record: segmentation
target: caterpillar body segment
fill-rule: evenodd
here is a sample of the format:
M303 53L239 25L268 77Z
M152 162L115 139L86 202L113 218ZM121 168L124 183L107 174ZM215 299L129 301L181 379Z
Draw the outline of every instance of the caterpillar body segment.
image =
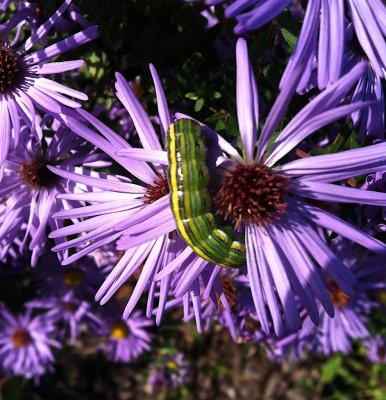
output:
M210 210L211 202L208 190L209 174L205 161L206 157L206 147L200 125L194 121L187 119L178 119L169 128L166 144L169 162L168 174L169 192L171 206L177 225L177 230L185 242L201 257L220 266L230 268L237 268L246 264L245 246L241 241L235 240L226 232L232 230L226 226L222 229L216 226L214 217Z

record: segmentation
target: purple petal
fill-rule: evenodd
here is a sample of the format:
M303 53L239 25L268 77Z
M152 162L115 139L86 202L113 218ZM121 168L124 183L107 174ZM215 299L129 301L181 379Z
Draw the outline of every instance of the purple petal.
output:
M306 210L305 216L315 223L317 226L321 226L325 228L341 235L352 241L377 253L382 254L386 254L386 244L385 244L363 232L354 226L328 212L325 211L306 203L302 202L299 208Z
M151 63L149 66L155 87L156 96L157 100L158 112L161 122L161 132L163 137L164 137L171 124L170 114L169 111L164 91L163 90L162 84L155 68Z
M334 108L311 117L309 115L301 121L301 126L297 126L293 123L295 119L294 119L286 126L277 139L271 150L269 155L266 160L267 165L271 166L287 154L303 140L308 136L323 127L343 117L348 115L354 111L367 107L374 103L371 101L367 102L358 102ZM308 107L306 106L298 115L299 115Z
M60 73L77 69L83 66L85 62L83 61L85 60L71 60L73 61L54 62L36 66L36 70L34 69L33 69L35 73L41 75L45 74L49 74Z
M357 203L381 206L386 206L386 193L382 193L369 190L364 190L326 183L306 181L292 181L292 187L288 190L298 195L318 200L325 201L349 203Z
M247 45L246 41L243 39L238 39L236 47L237 79L237 90L236 94L237 110L237 114L241 137L245 153L248 163L252 163L257 137L258 113L258 104L256 84L251 66L249 61Z
M375 172L383 168L386 169L386 143L381 143L361 148L348 150L333 154L327 154L299 159L285 164L275 168L275 172L284 172L286 176L295 177L300 175L302 180L311 180L327 182L334 182L352 177Z
M159 268L159 264L163 257L163 253L165 249L164 245L165 237L161 236L155 241L151 251L147 258L137 282L123 313L123 318L128 318L130 314L134 308L149 282L155 271Z
M7 157L9 149L10 143L11 129L10 122L10 118L7 105L7 102L1 94L0 97L0 153L0 167Z
M33 47L37 43L51 30L55 23L59 18L66 10L72 1L73 0L65 0L63 4L59 8L49 19L34 32L31 35L18 50L17 53L21 54L27 51Z
M151 163L159 163L164 165L168 165L167 152L162 150L152 150L137 148L128 148L121 150L117 151L116 154L123 157L127 157L134 160L150 162Z
M117 96L131 116L137 132L140 138L143 148L147 149L162 150L159 140L155 132L150 120L138 99L133 92L130 86L123 76L119 73L116 73L116 78L117 80L115 85L117 92L116 91Z
M73 49L82 45L98 37L99 35L97 26L92 26L82 31L77 33L46 48L39 50L24 57L24 61L29 65L38 63L42 64L48 61L57 56L62 54L67 51Z

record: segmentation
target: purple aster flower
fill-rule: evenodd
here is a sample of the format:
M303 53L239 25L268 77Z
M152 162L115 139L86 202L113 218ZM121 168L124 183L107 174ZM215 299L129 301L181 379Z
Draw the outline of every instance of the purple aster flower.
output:
M363 216L367 222L366 228L372 230L374 229L379 232L386 232L386 207L379 207L369 205L371 206L363 206ZM386 170L381 172L377 172L366 177L365 183L361 187L362 189L386 193Z
M22 134L16 148L10 151L3 166L4 174L1 184L0 195L3 199L6 208L1 211L0 243L4 243L2 254L20 238L20 232L23 231L18 251L22 252L28 242L32 255L31 262L33 267L43 251L47 237L47 227L51 230L61 227L61 223L52 219L52 214L57 211L71 207L71 201L54 199L58 193L77 192L82 191L82 189L64 179L60 178L48 170L47 165L61 165L74 167L86 165L103 166L103 156L92 154L92 147L86 144L77 136L71 133L67 128L60 126L52 138L48 138L41 141L35 139L25 126L20 129Z
M172 354L165 352L157 358L157 360L152 364L148 380L148 385L152 394L162 390L169 390L185 384L188 384L190 379L190 364L182 353Z
M127 363L140 355L144 352L150 350L151 335L147 330L149 326L153 325L153 322L141 316L140 312L136 311L128 318L124 320L114 312L108 314L99 329L98 334L103 337L103 341L99 347L105 352L108 359L114 362L120 362Z
M300 299L314 323L319 322L319 312L315 302L316 297L330 316L334 316L334 306L327 292L327 279L332 279L349 297L354 294L355 278L352 273L330 249L320 235L320 228L326 228L352 240L375 252L385 253L386 246L330 212L316 206L313 202L358 203L374 205L385 205L386 198L385 194L372 191L363 196L364 191L339 184L331 184L362 174L366 170L376 171L385 161L385 143L338 153L304 158L281 164L280 160L312 133L326 125L366 105L366 103L341 104L365 68L365 64L360 64L309 103L288 123L268 149L268 143L291 97L284 90L280 93L263 127L257 149L256 144L259 121L257 89L248 58L246 42L240 38L237 44L237 111L243 149L243 155L208 128L202 127L211 139L217 141L225 155L217 160L223 174L223 182L215 200L217 213L234 223L237 230L245 230L248 278L259 321L265 334L269 334L272 326L277 336L283 335L287 327L295 331L301 324L296 298ZM188 289L190 277L199 275L193 272L178 285ZM178 267L178 258L172 263ZM185 260L179 255L181 265ZM164 267L168 272L172 268Z
M79 261L67 266L61 266L56 256L52 253L49 253L41 259L36 268L36 279L39 290L42 295L52 297L58 295L62 296L69 292L73 293L82 300L87 294L94 295L96 290L103 280L103 276L100 270L96 266L91 257L85 257L80 263Z
M38 378L47 372L52 371L52 366L54 362L54 357L52 353L52 348L60 348L61 344L51 337L55 331L55 321L46 315L33 316L31 310L27 310L25 314L17 315L12 315L5 306L1 304L0 311L0 365L4 372L11 375L23 376L28 379L33 378Z
M80 103L69 98L68 96L81 100L88 100L87 95L44 77L44 76L74 70L84 65L84 60L78 60L58 62L49 62L55 57L98 37L97 28L93 26L47 47L37 50L30 51L52 28L71 3L71 0L65 0L62 6L19 47L15 49L7 40L8 33L32 12L26 8L17 13L8 23L6 31L0 39L0 68L4 71L1 76L0 83L0 140L2 144L0 148L0 166L2 165L7 155L9 148L15 148L19 140L21 126L20 119L35 132L40 136L42 134L35 108L36 107L59 118L65 107L80 107Z
M380 363L385 364L386 362L386 345L385 340L381 335L377 335L377 336L366 339L363 343L365 346L369 359L374 363Z
M87 327L90 329L94 329L101 324L101 321L97 316L88 302L80 299L75 295L73 291L70 291L60 298L60 296L30 301L25 306L34 310L37 309L49 310L46 315L58 325L58 335L61 342L69 333L70 342L74 343L80 334L81 330Z

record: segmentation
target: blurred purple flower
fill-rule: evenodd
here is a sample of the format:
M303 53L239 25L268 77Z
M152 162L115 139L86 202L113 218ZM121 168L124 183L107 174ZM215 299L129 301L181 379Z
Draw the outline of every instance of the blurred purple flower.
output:
M149 320L141 316L140 312L136 311L128 318L124 320L115 313L115 318L113 313L107 314L105 309L106 317L98 331L98 335L103 336L103 341L100 346L110 361L127 363L137 357L144 352L150 350L151 335L146 329L154 324Z
M33 310L39 309L48 310L46 316L48 317L58 325L57 334L62 343L69 333L70 341L73 345L80 334L82 328L88 327L94 329L101 324L101 320L97 316L88 302L77 297L73 291L69 291L63 296L59 296L48 298L33 300L27 303L25 306Z
M60 343L52 338L56 328L54 320L46 315L33 316L31 310L27 309L26 314L16 315L11 314L5 306L1 304L0 309L0 365L4 372L11 375L22 376L28 379L33 378L38 379L41 375L53 370L52 366L54 362L54 357L52 353L52 348L61 348Z
M98 37L97 28L93 26L47 47L27 54L52 28L71 3L71 0L66 0L63 4L54 14L51 18L32 33L30 37L17 50L12 47L6 39L0 39L0 68L4 71L1 76L0 83L0 168L6 158L9 148L15 148L19 140L21 119L27 126L31 127L31 131L41 137L42 133L35 107L59 118L63 110L62 106L73 107L80 107L80 103L69 98L65 95L81 100L88 100L87 95L42 76L77 69L84 64L84 60L78 60L58 62L49 62L55 57ZM25 8L11 18L2 37L7 38L10 31L34 12Z
M115 102L110 109L108 115L109 119L113 121L119 118L119 127L120 125L119 133L124 139L128 141L135 133L135 127L132 119L127 113L126 109L117 102Z
M147 385L150 387L150 393L152 394L171 389L176 388L181 385L188 384L190 380L190 373L189 375L190 365L183 353L172 354L168 353L163 353L158 357L151 367Z
M386 346L385 339L380 335L375 335L377 336L366 339L363 343L365 346L369 359L374 363L379 363L386 364Z
M69 292L73 293L82 300L88 295L95 295L96 290L103 280L103 276L101 272L96 266L91 257L86 257L82 260L67 266L62 266L59 262L55 254L49 253L41 259L36 268L36 279L39 292L44 296L62 296Z

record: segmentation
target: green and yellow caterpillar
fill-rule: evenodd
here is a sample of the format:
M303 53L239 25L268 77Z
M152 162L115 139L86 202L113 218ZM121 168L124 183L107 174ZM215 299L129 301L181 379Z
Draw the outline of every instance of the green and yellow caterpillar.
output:
M169 193L171 206L177 225L177 230L185 242L202 258L226 268L237 268L246 264L246 253L244 243L232 239L225 230L232 230L228 228L221 229L216 226L214 217L210 210L211 202L207 187L209 179L208 169L205 162L206 154L206 148L201 128L197 122L189 119L179 119L169 126L166 142L169 164L168 173Z

